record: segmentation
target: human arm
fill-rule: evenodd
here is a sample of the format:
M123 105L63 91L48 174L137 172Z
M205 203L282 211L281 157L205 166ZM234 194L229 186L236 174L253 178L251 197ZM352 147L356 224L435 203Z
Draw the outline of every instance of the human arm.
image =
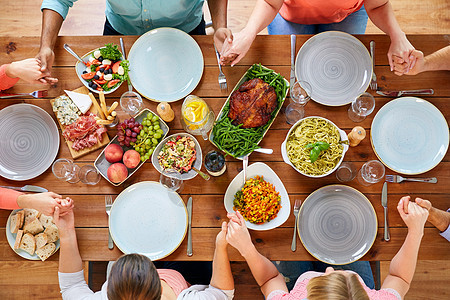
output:
M447 46L425 57L422 51L415 50L410 54L411 60L417 61L411 69L408 68L407 63L399 60L393 61L395 62L394 69L394 73L400 76L405 74L408 75L415 75L427 71L450 70L450 46Z
M29 83L34 84L42 84L41 78L45 77L45 74L41 70L41 63L38 59L34 58L30 58L24 60L13 62L7 65L5 71L6 76L10 78L19 78ZM58 80L54 78L47 77L45 83L50 83L52 84L57 82Z
M288 292L286 284L282 275L278 271L273 263L264 256L258 252L252 241L244 220L241 214L238 212L235 214L229 214L230 221L228 225L227 238L227 242L238 250L245 259L251 271L253 276L260 287L263 294L266 298L273 290L280 290Z
M42 25L40 47L39 52L36 57L41 63L41 72L45 73L44 77L51 77L51 71L54 59L54 48L58 34L63 22L65 15L64 16L52 9L42 8ZM40 80L43 83L50 83L44 78ZM43 8L45 3L43 2Z
M420 244L424 233L424 226L429 212L415 203L409 201L411 197L407 196L401 198L398 204L397 209L400 215L408 228L408 232L404 242L397 254L395 255L390 264L389 273L382 285L381 289L391 288L397 291L403 299L409 288L415 271Z
M429 212L428 218L427 220L436 227L439 231L443 232L449 228L450 224L450 212L437 209L433 207L430 201L419 198L416 198L415 201L418 205L428 210Z
M221 54L221 64L230 64L233 66L241 60L245 56L249 49L257 34L271 23L280 9L283 3L283 0L258 0L256 3L252 13L244 29L234 35L232 43L225 43L222 50L218 49Z
M376 26L390 37L391 43L387 55L391 71L394 71L394 56L400 57L405 62L406 62L409 68L414 65L414 60L411 60L410 55L414 48L407 38L405 33L401 29L396 19L391 5L389 0L364 0L364 5L368 15L371 20Z
M227 228L227 223L223 221L221 230L216 238L216 246L214 254L212 275L210 285L222 290L234 290L234 282L231 270L231 268L228 256L227 247L228 244L226 240Z

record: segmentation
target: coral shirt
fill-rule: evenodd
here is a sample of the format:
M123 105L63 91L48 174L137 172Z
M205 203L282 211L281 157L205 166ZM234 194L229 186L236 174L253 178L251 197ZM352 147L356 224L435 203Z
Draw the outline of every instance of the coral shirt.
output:
M362 7L364 0L289 0L285 0L279 12L284 19L291 22L301 24L326 24L340 22L352 13L357 11Z
M0 209L6 209L11 210L20 208L17 204L17 200L18 196L23 194L23 193L13 190L5 188L0 188Z
M11 87L16 84L19 79L20 78L11 78L6 75L6 68L8 65L9 64L5 64L1 66L0 67L0 91L3 90L7 89Z

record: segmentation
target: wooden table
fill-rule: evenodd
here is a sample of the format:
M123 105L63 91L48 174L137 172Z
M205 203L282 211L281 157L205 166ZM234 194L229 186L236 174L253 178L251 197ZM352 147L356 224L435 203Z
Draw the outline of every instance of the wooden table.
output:
M24 182L17 182L0 178L0 185L21 186L25 184L38 185L60 194L73 198L75 202L75 222L81 255L84 261L103 261L116 259L122 253L115 247L113 251L107 249L108 225L104 205L104 195L117 196L126 186L143 180L158 181L159 173L148 162L122 186L114 187L103 179L95 186L89 186L81 183L73 184L59 181L49 169L37 178ZM423 176L435 176L439 180L437 184L415 183L389 184L389 215L391 230L391 241L383 242L383 211L381 205L381 182L365 188L355 180L348 184L364 193L372 203L377 213L379 231L375 242L363 260L390 260L399 249L408 231L396 210L397 203L401 196L409 194L414 198L419 196L431 200L434 206L446 210L450 205L450 156L448 152L442 162ZM242 162L227 156L227 172L206 182L199 176L185 183L181 196L186 202L189 194L193 196L193 244L194 254L191 258L186 255L186 240L166 260L212 260L215 237L223 221L227 220L223 202L223 196L229 183L241 169ZM368 49L370 40L376 41L376 71L379 88L384 89L410 89L433 88L435 92L434 96L424 97L440 109L450 122L450 72L429 72L413 77L405 76L399 77L390 72L386 55L389 45L388 37L381 35L357 36ZM339 183L334 174L320 179L314 179L303 176L281 160L280 146L290 126L285 122L284 107L259 146L274 149L274 155L254 153L250 156L250 163L260 161L267 163L281 178L289 194L292 206L295 199L304 199L312 192L322 186ZM56 45L53 75L59 78L59 83L49 89L49 96L45 99L21 98L10 100L0 100L0 109L15 103L31 103L41 107L54 117L48 100L62 94L64 89L72 90L81 86L74 69L75 59L61 48L67 42L78 54L83 54L106 43L119 43L119 37L60 37ZM237 66L224 68L230 91L251 64L260 63L274 69L288 79L290 68L290 36L258 36L246 57ZM291 215L286 223L278 228L266 232L251 231L252 238L258 249L271 260L314 260L299 241L296 253L290 250L294 221ZM204 74L199 85L192 93L205 99L217 114L229 94L219 89L217 64L211 36L195 36L202 50L205 62ZM5 63L34 56L39 50L39 38L11 38L1 37L0 63ZM419 255L420 260L450 260L449 243L439 236L437 229L427 223ZM364 162L376 158L371 146L369 137L371 123L377 111L392 98L381 97L369 90L376 98L376 109L361 125L368 131L368 136L358 147L350 148L345 157L345 161L351 161L359 168ZM311 101L306 105L306 115L316 115L328 118L348 133L356 125L347 116L348 105L340 107L327 107ZM409 36L412 45L428 54L449 44L448 36L441 35ZM23 260L11 250L6 240L5 226L9 211L1 210L0 215L0 262ZM179 120L182 101L172 104L177 118L169 124L171 133L181 132L182 128ZM100 152L99 150L75 160L81 165L93 163ZM38 88L20 82L10 92L29 92ZM116 102L127 87L124 83L119 90L107 97L107 103ZM62 138L58 158L70 158L67 146ZM244 260L237 251L230 246L230 259L235 261ZM204 154L215 147L199 138ZM128 51L137 37L128 36L124 38ZM297 51L310 36L297 36ZM156 112L156 103L145 100L145 106ZM121 121L129 116L119 110ZM59 255L54 255L49 260L57 260ZM394 173L387 169L388 174Z

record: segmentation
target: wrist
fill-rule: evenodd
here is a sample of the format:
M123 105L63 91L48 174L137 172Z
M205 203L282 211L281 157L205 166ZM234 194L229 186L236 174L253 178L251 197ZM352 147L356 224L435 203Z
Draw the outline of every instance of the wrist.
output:
M66 228L62 229L58 228L61 241L69 241L75 239L76 239L76 234L75 227L71 227L73 226Z
M247 261L247 258L251 256L257 252L256 247L255 247L252 242L250 245L243 247L243 249L239 251L242 257L244 257Z
M20 208L30 208L28 204L29 204L29 200L28 202L29 196L26 194L22 194L18 196L16 200L17 204Z
M416 239L421 240L424 234L424 228L422 227L420 228L408 228L408 233L407 235L411 237Z
M248 26L248 23L247 25L241 32L246 38L247 39L252 43L256 37L256 36L258 33L255 29L255 27L253 26Z
M16 78L18 77L16 73L16 62L11 62L13 63L7 64L5 71L5 74L10 78Z
M399 30L393 30L392 32L388 33L388 34L390 38L392 43L393 40L406 39L406 35L403 31Z

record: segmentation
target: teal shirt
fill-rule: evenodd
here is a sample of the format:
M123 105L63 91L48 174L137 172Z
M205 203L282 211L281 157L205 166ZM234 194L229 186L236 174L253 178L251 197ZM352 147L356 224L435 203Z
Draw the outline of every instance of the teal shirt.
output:
M188 33L197 27L201 21L203 12L202 12L204 0L112 0L106 0L106 9L105 13L108 20L115 30L125 35L141 35L150 30L161 27L170 27L179 29ZM58 13L65 19L69 9L78 0L43 0L41 10L46 9L54 10ZM85 22L89 22L88 18Z

